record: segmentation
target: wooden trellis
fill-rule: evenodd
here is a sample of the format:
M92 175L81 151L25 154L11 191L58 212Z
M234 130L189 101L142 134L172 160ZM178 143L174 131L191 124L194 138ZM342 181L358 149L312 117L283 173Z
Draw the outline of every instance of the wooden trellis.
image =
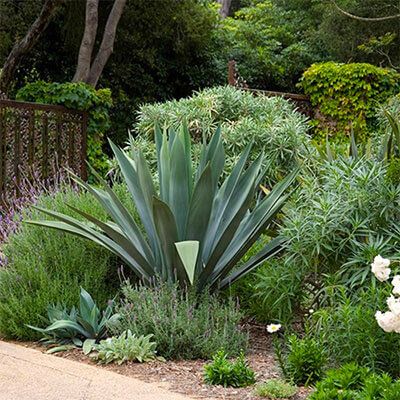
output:
M31 103L0 99L0 198L6 191L15 189L23 176L28 176L34 171L37 178L44 180L51 180L51 174L60 168L67 167L71 169L84 179L87 179L86 162L86 142L88 115L84 112L68 109L62 106Z

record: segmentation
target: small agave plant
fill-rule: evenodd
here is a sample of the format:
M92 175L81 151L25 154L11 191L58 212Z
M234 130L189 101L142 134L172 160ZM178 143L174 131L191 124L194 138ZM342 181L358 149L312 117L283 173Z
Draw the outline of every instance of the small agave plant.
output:
M213 291L226 287L281 250L283 238L274 238L246 262L236 269L238 263L269 225L290 194L288 190L297 175L297 170L291 173L262 198L256 195L265 172L262 167L262 154L253 162L249 163L250 143L246 148L231 173L221 183L225 160L221 136L219 128L209 142L202 145L200 158L195 169L192 162L190 136L187 128L182 127L178 133L172 130L162 133L158 128L155 133L159 185L154 184L152 175L141 151L131 157L111 142L112 149L142 224L138 224L105 181L98 177L101 187L90 185L73 176L77 183L92 194L112 220L104 223L93 216L78 209L72 209L89 222L85 223L66 215L41 208L36 208L58 221L29 221L33 224L57 229L84 237L106 248L120 257L144 283L151 284L156 278L168 282L176 282L182 287L194 286L199 293L206 288Z

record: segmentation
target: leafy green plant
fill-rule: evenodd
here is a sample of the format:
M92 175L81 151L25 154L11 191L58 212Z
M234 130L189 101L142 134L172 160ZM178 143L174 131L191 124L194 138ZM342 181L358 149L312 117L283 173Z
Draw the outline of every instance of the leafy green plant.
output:
M114 297L119 285L115 256L99 246L86 240L62 233L22 224L8 239L6 243L1 243L1 251L7 259L7 266L0 269L0 332L2 337L24 340L35 340L40 338L40 334L25 325L41 326L43 317L47 315L48 305L61 303L69 309L78 304L80 287L84 287L101 304L105 304L107 300ZM74 206L91 213L101 220L106 220L106 215L103 209L92 201L92 196L67 186L55 194L43 193L38 199L39 206L80 218L66 204ZM21 217L23 221L27 219L39 219L44 216L30 207L22 211ZM125 205L127 197L126 189L116 184L115 190Z
M354 362L367 367L375 372L386 372L394 377L398 376L400 365L397 349L400 345L400 339L396 333L387 333L380 329L375 318L376 309L386 306L386 300L390 293L390 288L382 287L375 287L372 283L370 288L359 290L352 295L337 289L335 294L330 297L330 305L315 312L312 317L310 330L312 330L316 340L323 345L330 361L334 365Z
M264 397L270 399L287 399L293 397L297 391L297 387L280 379L270 379L265 382L256 386L255 393L257 396Z
M117 362L119 366L123 363L130 361L145 362L152 361L157 359L156 352L156 348L157 344L151 340L153 335L151 335L136 337L129 329L117 337L111 337L101 341L97 344L93 346L94 353L90 357L100 363L107 364L113 362Z
M365 367L361 367L354 363L346 364L339 368L328 371L325 378L316 384L316 389L309 398L311 400L351 400L355 399L360 400L394 400L398 398L399 382L393 382L392 378L386 374L378 374L374 373L369 369Z
M156 138L160 192L157 192L148 167L141 152L132 159L124 152L112 144L113 150L140 217L145 233L140 229L127 209L123 206L107 183L101 180L102 189L90 185L75 177L76 181L99 201L114 222L104 223L90 214L74 208L76 212L89 221L86 225L71 217L42 208L38 209L59 221L34 221L30 223L76 234L94 241L119 256L139 278L149 285L156 276L168 282L178 282L181 287L195 286L199 293L208 287L213 291L228 286L270 257L280 251L282 244L281 238L274 238L249 260L233 272L232 270L247 251L270 224L289 196L287 192L297 175L296 169L273 188L269 194L254 203L255 194L263 174L261 167L262 154L246 168L251 145L246 148L231 173L219 187L219 182L224 166L224 152L219 129L209 143L203 145L197 168L193 172L189 132L184 126L178 133L171 130L168 136L157 129Z
M224 302L206 292L199 296L192 290L185 292L180 291L176 285L158 283L153 287L148 287L141 285L134 287L128 284L122 285L122 298L120 306L116 310L120 316L119 321L110 329L113 334L118 335L125 331L129 330L137 336L152 334L160 355L168 359L208 359L222 347L228 349L230 356L238 355L241 349L246 349L248 345L248 336L246 332L240 329L239 325L243 315L240 311L236 302L232 299L228 299Z
M310 337L299 338L295 335L290 335L286 341L287 351L283 358L278 356L278 361L282 363L281 368L286 377L297 384L308 385L315 383L323 377L327 361L325 350L314 338Z
M108 89L102 89L96 90L91 86L81 82L77 83L53 83L41 81L28 84L19 90L16 96L17 100L19 100L49 104L63 105L68 108L89 112L89 116L87 132L88 136L88 160L93 167L99 172L103 173L107 172L108 164L107 158L102 149L104 135L110 127L110 121L109 112L112 106L111 91Z
M45 328L41 328L28 325L27 326L45 335L42 341L45 345L72 343L79 347L84 346L84 341L90 340L86 343L94 344L97 341L105 337L107 332L107 326L112 326L119 319L119 315L113 312L113 305L110 303L102 313L88 292L81 288L79 310L77 310L73 307L69 313L66 309L59 306L50 306L48 312L48 318L50 325ZM60 349L60 347L56 347L51 350Z
M316 129L316 133L324 137L328 134L341 137L349 134L352 126L356 129L360 136L368 137L371 123L375 116L377 103L382 103L400 90L400 74L393 70L376 67L370 64L356 63L344 64L332 62L314 64L305 72L299 85L310 98L312 105L318 108L320 116L312 122Z
M193 148L194 155L200 154L201 142L203 138L210 139L217 127L221 125L221 133L226 153L226 172L230 172L236 164L249 142L253 140L253 146L249 156L249 160L255 160L261 152L265 154L263 165L265 172L264 180L272 186L291 170L301 163L307 163L310 157L310 153L313 149L309 145L310 141L307 134L308 126L305 117L298 113L290 102L280 97L255 96L251 93L229 86L205 89L195 93L191 97L160 103L143 105L140 109L137 123L134 127L140 135L130 143L134 149L140 148L145 154L154 144L154 128L157 124L166 129L171 128L178 131L183 122L187 124L191 136L194 141ZM155 154L151 158L155 160Z
M255 373L248 365L242 352L234 362L228 360L227 354L224 350L220 350L213 358L213 362L204 366L204 379L207 384L216 385L221 385L225 387L231 386L234 387L245 387L255 383Z

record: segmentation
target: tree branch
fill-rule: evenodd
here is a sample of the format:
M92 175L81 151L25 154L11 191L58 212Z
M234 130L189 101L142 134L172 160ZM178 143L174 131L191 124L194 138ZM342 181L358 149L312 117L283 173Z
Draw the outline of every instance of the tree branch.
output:
M74 82L85 81L87 80L89 75L91 63L91 59L96 37L98 25L98 12L99 0L87 0L86 5L85 23L85 27L84 32L79 51L76 71L72 81Z
M33 47L37 42L42 33L44 32L55 13L58 7L64 0L46 0L39 15L32 25L23 39L14 45L2 69L0 77L0 92L7 94L10 88L13 76L18 66L23 58Z
M102 72L104 67L113 51L113 47L115 39L117 26L119 22L121 16L125 5L127 0L115 0L107 21L102 41L99 50L93 63L90 69L89 75L87 81L87 83L95 87Z
M335 0L331 0L332 3L339 12L350 18L361 21L370 22L378 22L396 19L400 19L400 14L391 15L391 16L371 18L369 17L361 17L350 13L346 11L339 7Z

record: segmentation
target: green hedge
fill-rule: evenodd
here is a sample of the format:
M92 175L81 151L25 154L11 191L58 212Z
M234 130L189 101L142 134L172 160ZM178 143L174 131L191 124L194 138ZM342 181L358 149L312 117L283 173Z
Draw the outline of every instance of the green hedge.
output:
M316 116L313 122L317 135L324 137L328 134L341 139L350 133L352 124L360 139L365 139L368 135L374 121L377 104L382 103L400 90L400 74L393 70L377 67L373 65L364 63L354 63L346 64L330 62L313 65L305 71L299 85L310 98L312 104L316 109Z
M110 127L110 121L109 112L112 106L111 90L107 89L101 89L97 90L90 86L84 83L51 83L42 81L38 81L26 85L18 91L16 96L17 100L49 104L61 105L71 109L89 112L88 131L88 161L98 172L103 173L107 172L108 165L106 155L102 152L103 138L105 133Z

